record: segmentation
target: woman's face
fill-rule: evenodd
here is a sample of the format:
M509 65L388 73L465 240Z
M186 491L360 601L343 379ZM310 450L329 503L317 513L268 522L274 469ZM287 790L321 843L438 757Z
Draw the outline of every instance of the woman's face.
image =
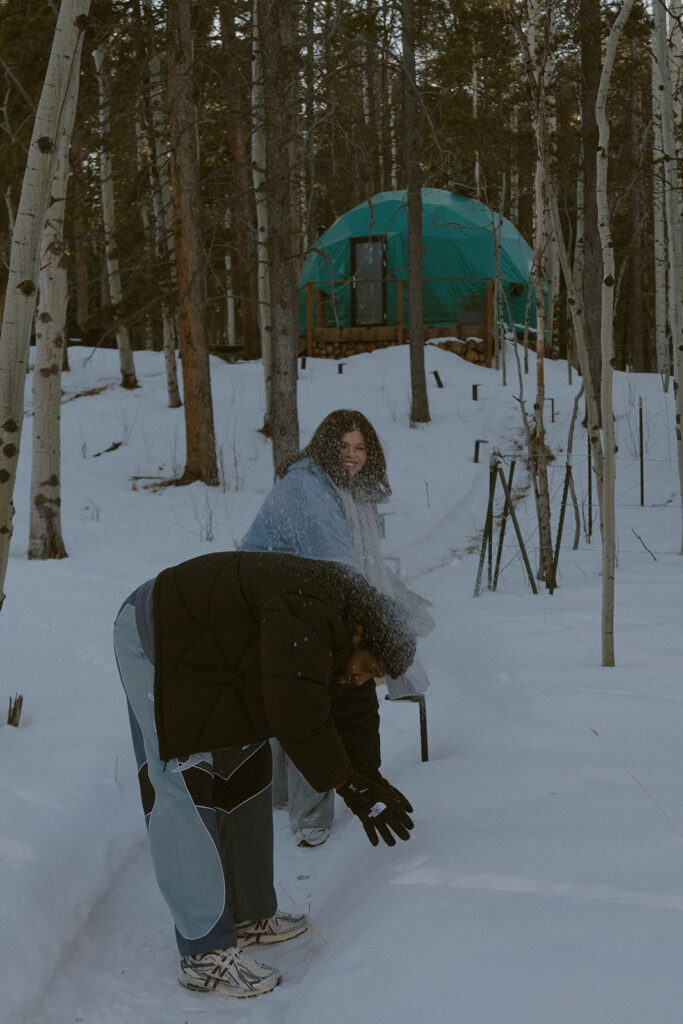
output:
M367 458L367 451L365 442L362 434L360 430L356 429L342 435L340 443L340 461L351 479L363 468Z

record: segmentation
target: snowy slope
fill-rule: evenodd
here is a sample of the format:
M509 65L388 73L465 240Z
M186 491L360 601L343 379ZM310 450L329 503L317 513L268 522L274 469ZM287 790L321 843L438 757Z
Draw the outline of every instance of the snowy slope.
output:
M392 349L347 359L341 375L333 361L309 360L299 379L302 441L334 407L359 408L374 422L385 445L394 494L388 509L385 553L400 560L402 573L435 604L437 628L420 649L432 681L428 697L430 762L421 764L416 707L381 702L385 773L409 795L416 809L413 837L396 848L371 848L358 825L340 805L329 843L308 852L294 846L285 812L276 812L276 875L282 907L310 912L314 931L261 957L281 967L285 981L274 993L246 1003L186 993L175 981L176 953L169 916L155 885L146 849L125 707L111 652L111 623L127 592L168 565L209 550L234 547L273 481L269 445L257 431L264 415L260 366L212 364L217 437L225 487L145 489L146 478L169 476L183 467L183 411L167 409L161 355L135 354L142 388L130 394L117 387L116 353L72 349L63 408L63 514L68 560L48 564L26 561L31 416L27 414L16 497L17 515L1 627L0 703L21 692L25 700L20 729L0 726L0 897L2 1024L145 1024L225 1017L268 1024L404 1024L420 1019L478 1024L668 1024L679 1020L683 988L678 953L683 922L683 785L680 597L682 569L671 402L656 376L616 375L619 481L616 669L600 668L600 549L596 537L572 551L573 515L567 514L557 593L532 596L512 531L507 532L498 591L472 598L488 492L488 454L495 444L507 457L518 453L521 435L515 362L508 355L508 380L432 347L427 352L432 424L410 429L407 350ZM546 363L546 394L555 399L555 423L547 406L555 530L562 486L567 428L578 383L568 384L566 365ZM586 439L578 425L575 444L577 491L586 519ZM518 519L536 565L535 516L530 500L521 499ZM644 398L645 506L639 507L638 398ZM529 405L534 391L533 362L523 387ZM478 464L472 461L475 439L485 439ZM526 482L520 462L515 481L522 490Z

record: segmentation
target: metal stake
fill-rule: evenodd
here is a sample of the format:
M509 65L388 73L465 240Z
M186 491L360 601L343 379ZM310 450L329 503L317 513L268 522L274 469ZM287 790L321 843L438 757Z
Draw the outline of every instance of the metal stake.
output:
M492 543L493 511L493 507L498 465L495 455L491 461L490 471L489 494L485 527L481 550L477 576L474 592L474 597L478 597L481 590L481 582L486 555L487 547Z
M590 542L592 535L592 459L590 433L588 435L588 452L587 456L588 478L588 541Z
M571 474L571 454L568 457L560 513L556 542L550 579L548 589L551 595L556 587L556 575L559 556L560 545L562 533Z
M537 595L538 591L531 566L528 557L510 494L502 469L498 468L498 472L502 483L510 513L517 537L523 559L533 593Z
M509 514L509 510L507 502L505 503L499 538L493 582L493 590L496 590L499 573L504 538L507 519ZM510 465L508 480L508 491L510 491L516 463L513 459Z
M482 444L488 443L488 439L476 439L475 442L474 452L474 456L473 460L475 464L479 462L479 446Z
M640 458L640 503L642 507L644 504L644 454L643 431L643 412L642 395L639 399L639 436Z

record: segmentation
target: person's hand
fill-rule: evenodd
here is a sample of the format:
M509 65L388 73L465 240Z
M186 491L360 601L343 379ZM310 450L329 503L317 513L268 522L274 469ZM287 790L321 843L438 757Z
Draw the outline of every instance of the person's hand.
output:
M384 786L358 773L354 773L348 781L336 790L350 809L360 820L371 844L377 847L380 837L388 846L394 846L396 842L394 834L404 841L409 839L409 832L414 826L405 806ZM405 797L395 791L406 803Z
M407 812L412 812L413 808L410 802L404 794L396 788L377 771L365 772L366 779L386 791L388 795L392 798Z

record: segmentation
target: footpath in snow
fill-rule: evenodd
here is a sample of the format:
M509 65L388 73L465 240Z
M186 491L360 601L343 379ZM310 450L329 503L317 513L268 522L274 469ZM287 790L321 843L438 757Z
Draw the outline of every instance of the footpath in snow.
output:
M381 701L384 771L414 803L416 828L409 842L373 850L355 819L340 804L330 841L313 851L295 847L285 811L276 811L276 878L282 908L306 910L314 924L308 936L259 954L282 970L283 984L269 995L245 1002L187 993L175 980L177 957L169 915L155 885L148 857L126 712L110 646L113 617L129 590L169 565L211 550L233 549L272 483L270 447L258 431L263 415L261 366L212 362L216 431L223 486L151 489L144 484L176 474L184 464L183 410L167 409L162 355L135 353L141 387L131 394L119 388L116 352L70 349L72 370L63 379L63 525L69 559L43 564L26 560L31 427L30 384L16 495L15 532L1 620L0 701L24 694L21 727L0 726L0 930L0 1024L154 1024L211 1019L277 1024L413 1024L417 1020L483 1024L672 1024L681 1018L683 925L683 773L680 598L683 568L672 396L663 394L658 376L616 374L615 396L618 462L617 668L600 668L600 548L597 536L573 549L573 512L567 512L556 594L531 595L512 530L507 530L498 590L472 598L488 492L488 454L497 446L506 462L521 455L522 435L514 359L508 351L508 385L498 375L430 346L427 361L432 423L411 430L407 350L397 348L347 359L341 375L335 362L309 359L298 384L303 443L332 408L358 408L372 420L385 446L394 495L387 507L385 553L398 561L405 578L434 603L437 627L419 649L432 681L427 701L431 759L421 763L417 707ZM566 364L545 363L552 467L553 534L557 527L568 427L578 382L568 383ZM537 558L535 515L520 457L515 476L519 521L534 566ZM577 425L574 466L583 527L587 521L586 436ZM638 399L644 406L645 504L640 506ZM531 406L535 380L533 360L523 388Z

